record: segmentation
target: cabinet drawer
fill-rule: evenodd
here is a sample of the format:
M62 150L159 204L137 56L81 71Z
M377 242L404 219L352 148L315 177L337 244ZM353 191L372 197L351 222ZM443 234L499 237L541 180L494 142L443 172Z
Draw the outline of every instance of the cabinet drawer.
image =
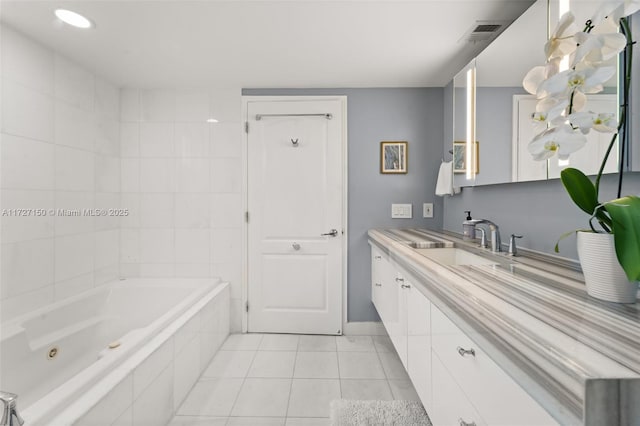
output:
M432 374L433 384L432 407L428 413L434 426L467 425L472 425L479 426L486 424L448 371L445 366L436 353L432 353Z
M466 335L438 309L432 306L431 317L433 327L432 348L484 420L491 425L536 425L536 426L557 424L553 418L506 373L470 338Z

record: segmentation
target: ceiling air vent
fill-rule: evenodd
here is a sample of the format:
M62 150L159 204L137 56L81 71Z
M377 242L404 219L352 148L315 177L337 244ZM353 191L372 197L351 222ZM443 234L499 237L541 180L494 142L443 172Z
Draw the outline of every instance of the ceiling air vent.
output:
M508 25L510 21L476 21L472 27L465 33L459 41L462 42L472 42L472 43L489 41L493 39L505 29Z

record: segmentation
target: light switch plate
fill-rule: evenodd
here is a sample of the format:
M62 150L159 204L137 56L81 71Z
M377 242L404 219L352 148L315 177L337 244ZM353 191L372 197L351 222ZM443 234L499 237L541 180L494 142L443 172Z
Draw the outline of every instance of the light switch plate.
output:
M412 204L392 204L392 218L412 218Z
M424 203L423 206L423 218L433 218L433 203Z

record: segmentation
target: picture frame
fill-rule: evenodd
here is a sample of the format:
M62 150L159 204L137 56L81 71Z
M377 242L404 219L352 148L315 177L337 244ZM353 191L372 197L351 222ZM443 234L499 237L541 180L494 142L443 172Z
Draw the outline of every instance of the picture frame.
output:
M453 172L461 174L466 173L467 169L466 150L466 141L453 141ZM479 174L479 141L475 141L475 174Z
M408 171L408 141L382 141L380 144L380 173L385 174L406 174Z

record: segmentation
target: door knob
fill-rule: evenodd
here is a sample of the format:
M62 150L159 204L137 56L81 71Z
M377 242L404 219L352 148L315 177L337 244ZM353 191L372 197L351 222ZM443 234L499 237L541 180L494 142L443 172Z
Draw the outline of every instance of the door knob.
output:
M295 241L292 245L293 249L297 251L300 250L301 246L296 242Z
M331 231L330 232L321 234L321 236L327 236L336 237L338 233L339 232L335 229L331 229Z

